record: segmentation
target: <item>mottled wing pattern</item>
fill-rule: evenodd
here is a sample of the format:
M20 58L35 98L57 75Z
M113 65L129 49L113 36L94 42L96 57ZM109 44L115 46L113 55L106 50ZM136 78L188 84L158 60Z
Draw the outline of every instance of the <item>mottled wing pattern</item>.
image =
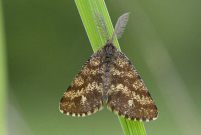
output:
M122 53L118 51L116 51L114 55L114 57L111 63L110 76L111 74L111 82L110 89L108 93L108 100L107 104L109 109L113 111L119 115L129 119L134 120L147 121L156 119L158 114L157 109L157 108L146 87L143 81L140 77L133 65L131 63L129 59Z
M103 75L102 56L102 50L97 51L99 52L94 53L91 57L85 64L82 68L80 72L78 73L73 81L69 87L64 94L60 101L60 111L65 114L75 116L86 116L96 112L102 108L103 100L102 102L103 90L103 86L102 81L103 83L101 76Z

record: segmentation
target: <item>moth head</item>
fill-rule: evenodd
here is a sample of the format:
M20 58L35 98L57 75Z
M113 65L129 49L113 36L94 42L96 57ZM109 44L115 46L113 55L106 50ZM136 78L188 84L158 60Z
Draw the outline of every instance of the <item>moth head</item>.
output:
M107 43L104 48L104 50L106 54L105 53L106 59L108 57L109 58L113 56L116 49L115 48L113 44L114 43L108 42Z

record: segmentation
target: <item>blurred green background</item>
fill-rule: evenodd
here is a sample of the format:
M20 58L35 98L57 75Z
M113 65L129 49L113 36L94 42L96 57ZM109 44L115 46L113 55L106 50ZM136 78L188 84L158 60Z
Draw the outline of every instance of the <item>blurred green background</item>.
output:
M7 112L7 130L9 135L116 135L122 135L123 133L119 123L117 117L106 109L91 116L77 119L63 115L58 111L59 100L77 72L79 71L82 65L89 57L93 53L79 15L73 0L3 0L3 2L4 24L6 44L6 53L8 77ZM113 24L119 16L128 11L131 13L127 28L123 37L119 40L122 51L128 56L135 65L144 80L156 103L159 109L159 118L155 121L150 122L145 124L147 131L149 135L196 135L201 134L200 130L201 124L201 91L200 87L201 81L200 71L201 67L201 0L154 0L150 1L142 0L107 0L106 2Z

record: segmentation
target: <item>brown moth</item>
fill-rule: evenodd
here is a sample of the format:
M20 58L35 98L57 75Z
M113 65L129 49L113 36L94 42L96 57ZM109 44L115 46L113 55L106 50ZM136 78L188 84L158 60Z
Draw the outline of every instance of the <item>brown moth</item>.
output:
M113 45L113 40L114 36L120 38L124 30L127 23L129 14L126 13L120 16L116 24L114 33L111 39L107 41L106 45L91 56L89 60L85 63L81 70L76 76L69 87L64 94L60 101L60 111L66 115L77 116L77 117L90 115L102 109L105 103L109 109L119 115L131 120L148 121L156 119L158 114L156 106L148 90L140 76L131 62L128 58ZM101 18L98 23L101 23L100 27L106 34L106 26L103 20Z

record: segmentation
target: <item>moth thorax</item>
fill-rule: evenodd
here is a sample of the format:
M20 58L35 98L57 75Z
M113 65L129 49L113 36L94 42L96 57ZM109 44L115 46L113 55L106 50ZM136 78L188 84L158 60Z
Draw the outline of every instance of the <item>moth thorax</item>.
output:
M107 43L104 49L105 51L105 55L106 59L111 58L113 55L115 51L115 48L113 44L111 43Z

